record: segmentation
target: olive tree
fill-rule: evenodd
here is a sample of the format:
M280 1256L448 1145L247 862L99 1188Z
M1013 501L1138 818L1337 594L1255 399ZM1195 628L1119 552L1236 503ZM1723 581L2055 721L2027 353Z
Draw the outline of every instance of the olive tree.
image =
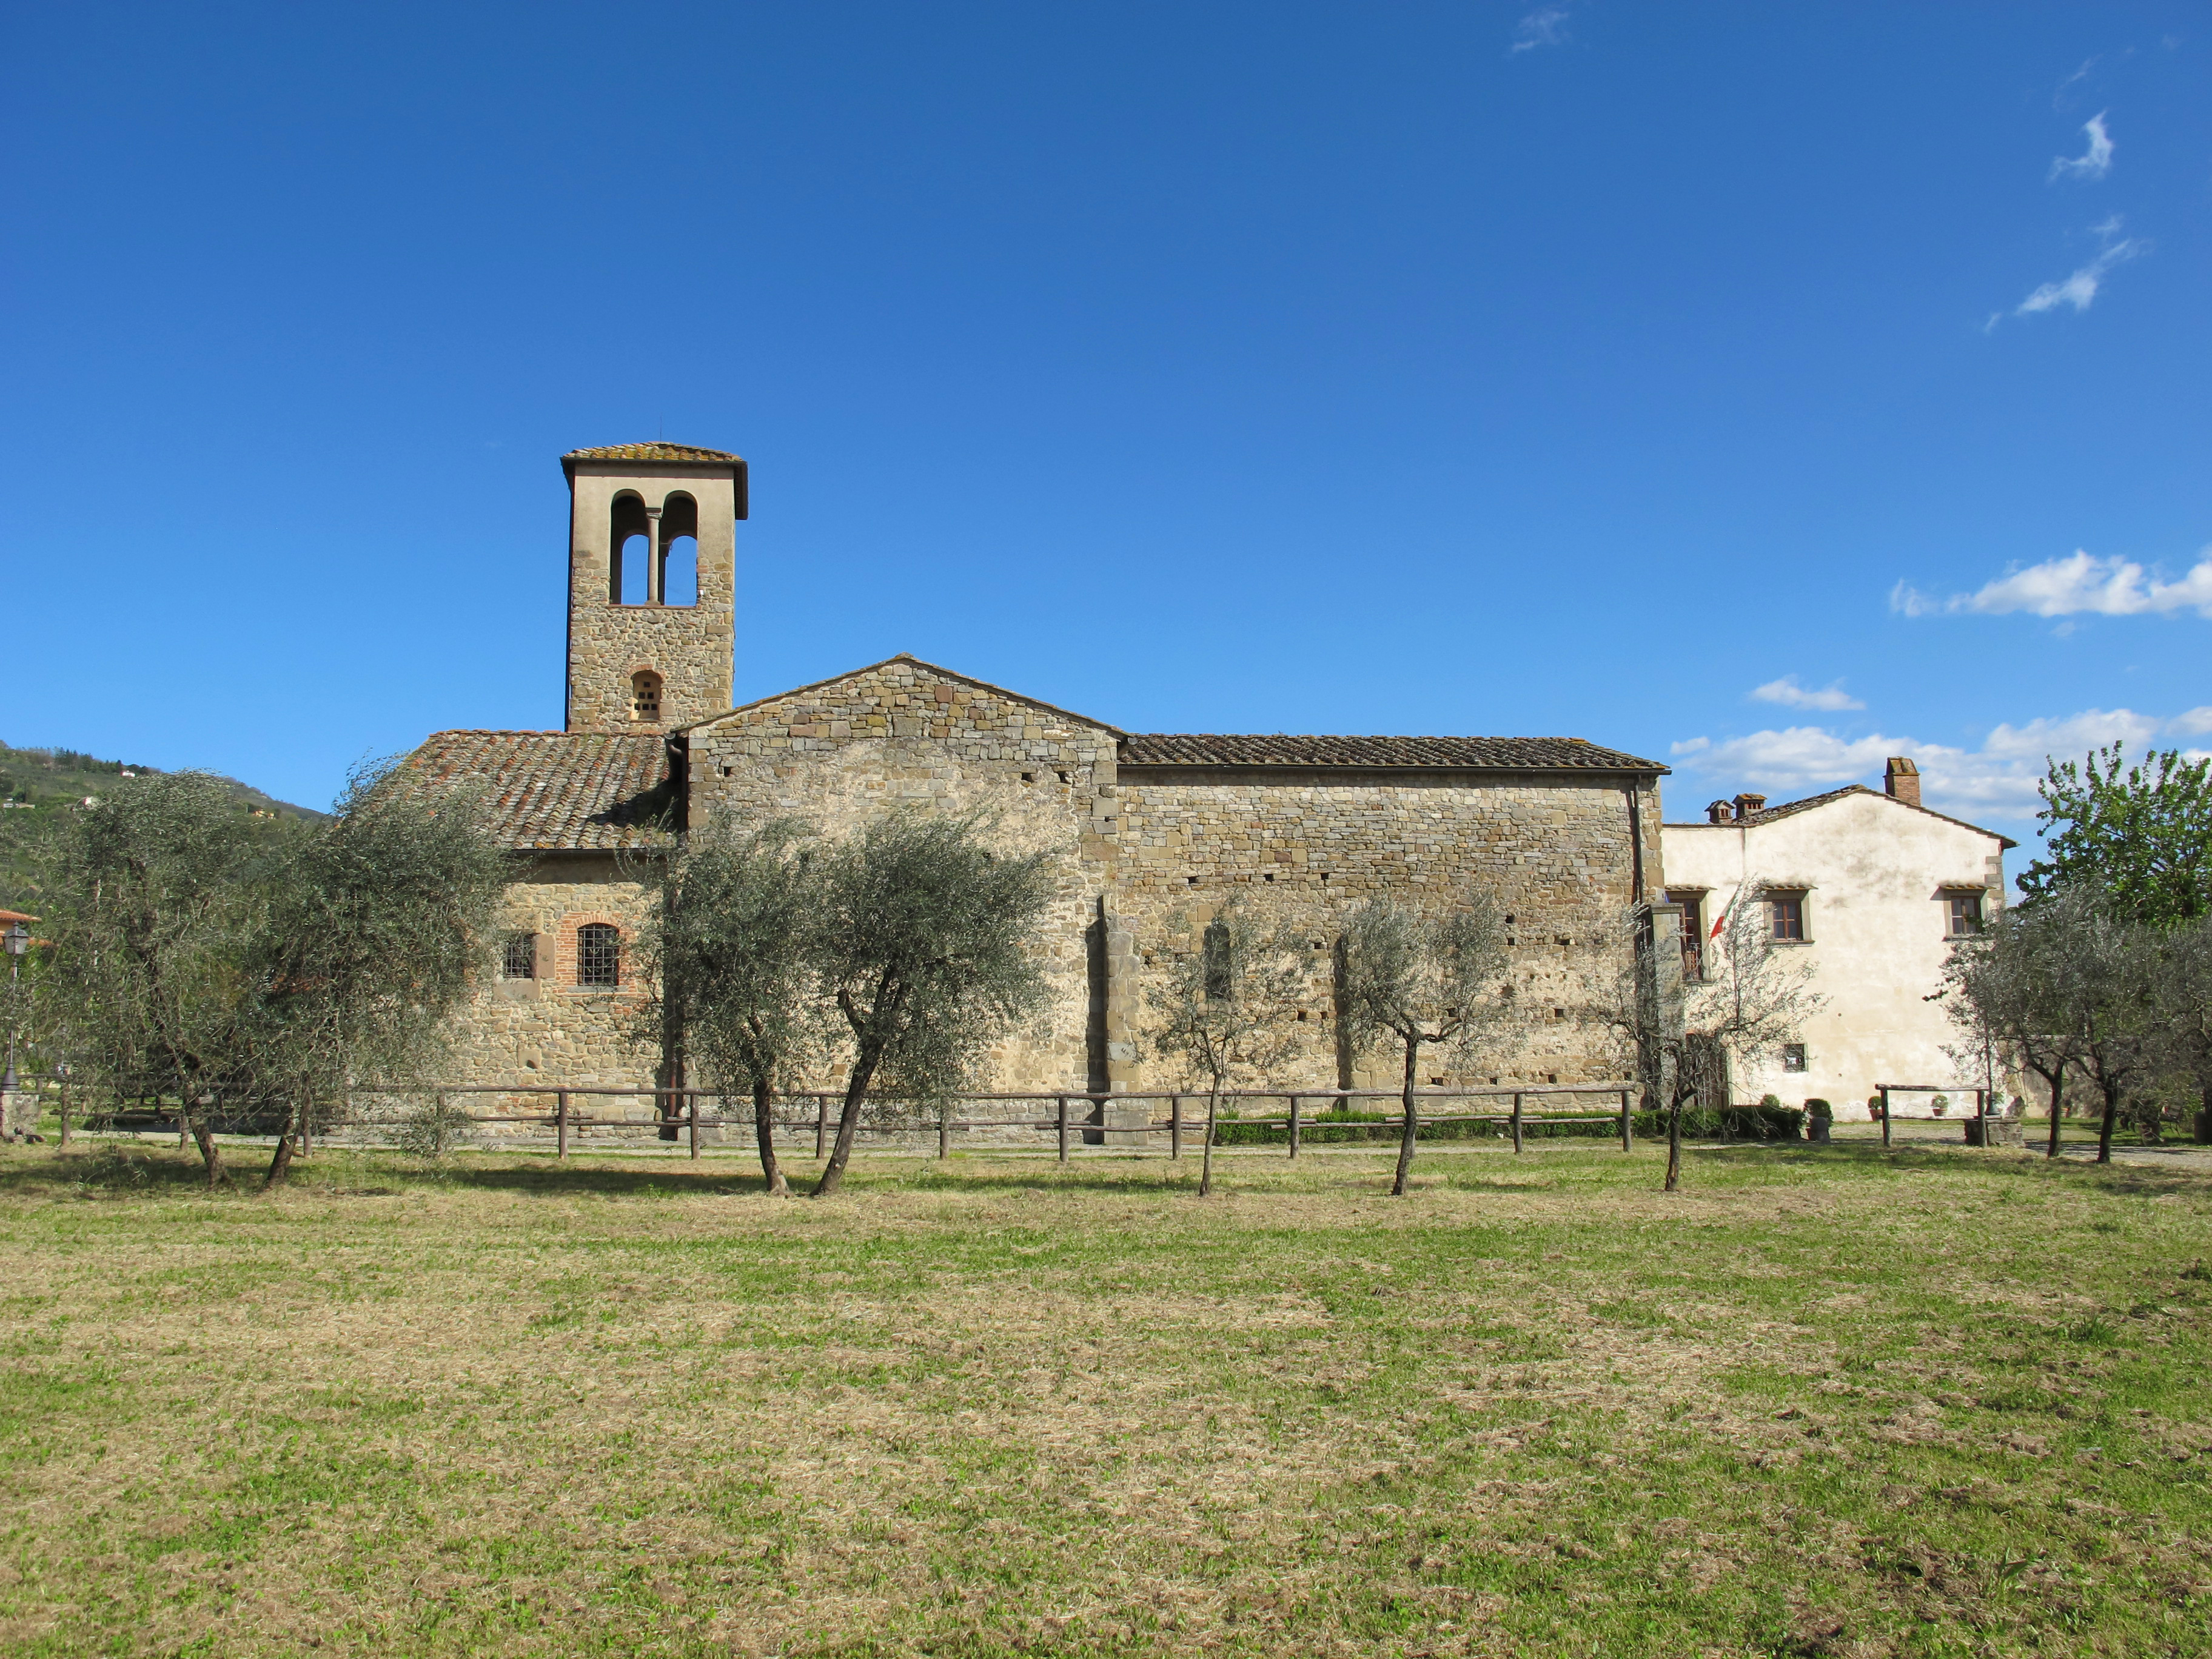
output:
M1233 1080L1260 1080L1296 1047L1295 1014L1307 981L1305 933L1266 928L1244 902L1232 898L1201 924L1187 912L1173 919L1170 934L1190 941L1187 947L1163 949L1162 971L1146 990L1146 1000L1158 1022L1145 1038L1146 1048L1206 1083L1207 1103L1199 1196L1211 1194L1212 1156L1222 1091Z
M2098 1097L2100 1110L2097 1163L2110 1164L2112 1139L2122 1106L2133 1092L2154 1081L2163 1046L2156 1015L2159 939L2154 929L2123 918L2106 893L2075 888L2038 902L2058 913L2055 926L2066 957L2057 1012L2074 1044L2074 1065Z
M864 1104L878 1083L914 1098L945 1098L963 1086L975 1062L1010 1024L1040 1006L1044 996L1037 935L1053 889L1048 854L1000 854L988 843L988 822L977 815L936 814L905 807L876 820L821 856L812 898L810 951L819 981L846 1024L850 1064L836 1140L814 1193L824 1196L841 1186Z
M807 824L783 818L754 829L721 819L690 830L660 874L660 903L644 944L656 964L661 1005L646 1016L677 1036L687 1055L701 1063L725 1103L741 1090L751 1098L757 1149L767 1192L782 1196L790 1191L775 1147L775 1101L790 1076L822 1051L824 1033L812 962L817 874Z
M1682 1112L1692 1101L1724 1099L1732 1067L1747 1062L1754 1053L1792 1040L1824 1000L1811 989L1812 965L1803 952L1777 938L1760 882L1747 878L1723 914L1700 958L1705 970L1698 980L1680 980L1672 963L1680 960L1680 940L1656 930L1650 909L1637 906L1625 919L1627 945L1605 1018L1638 1065L1649 1097L1665 1115L1668 1139L1664 1190L1680 1190Z
M400 761L358 769L329 820L286 841L287 854L270 872L268 902L258 913L264 925L249 955L255 970L246 1069L269 1094L282 1092L290 1102L287 1127L279 1136L265 1184L283 1182L314 1099L336 1097L356 1078L404 1084L427 1076L447 1052L450 1018L483 976L492 956L498 908L509 872L506 853L484 830L477 799L466 793L424 790Z
M124 781L66 823L53 848L50 872L55 1018L80 1073L113 1090L173 1095L213 1184L224 1176L210 1109L223 1100L280 1107L284 1117L266 1182L283 1182L312 1100L336 1094L364 1073L393 1084L422 1075L442 1050L443 1027L485 966L506 866L468 797L427 793L390 763L357 772L331 818L314 826L250 817L213 777L185 772Z
M1419 1054L1425 1046L1464 1050L1511 1015L1510 988L1497 984L1508 965L1503 921L1489 895L1470 893L1455 896L1447 910L1427 914L1382 897L1368 901L1348 916L1340 942L1340 1018L1353 1050L1394 1043L1402 1055L1402 1132L1391 1194L1405 1194L1417 1142Z
M43 928L56 945L40 983L41 1024L82 1079L114 1091L172 1096L202 1157L210 1187L224 1177L209 1109L238 1085L250 1042L258 947L267 935L269 900L293 825L246 818L217 778L188 770L120 782L94 806L69 811L45 851Z
M2198 1144L2212 1144L2212 917L2208 915L2177 929L2160 943L2161 959L2154 976L2155 1028L2165 1067L2192 1084L2198 1097L2192 1136Z
M1981 935L1960 944L1945 966L1943 998L1951 1018L1978 1038L1986 1034L2007 1057L2043 1081L2051 1103L2047 1157L2059 1155L2065 1085L2076 1071L2081 1043L2071 1006L2078 994L2074 982L2078 963L2069 935L2077 921L2078 902L2069 895L2034 905L2008 908L1991 919Z

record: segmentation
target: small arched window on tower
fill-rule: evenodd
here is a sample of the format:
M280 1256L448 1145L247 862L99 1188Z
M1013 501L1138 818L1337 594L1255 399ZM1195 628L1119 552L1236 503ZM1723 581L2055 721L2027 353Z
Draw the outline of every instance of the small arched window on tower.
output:
M658 724L661 718L663 678L651 669L640 669L631 675L631 718L637 723Z
M602 923L588 923L580 927L577 933L576 983L585 988L618 988L620 982L620 934L616 926Z
M660 525L662 544L657 590L659 603L671 606L695 607L698 603L697 536L698 509L696 499L678 491L667 496Z
M651 562L651 524L642 500L635 491L625 491L616 496L611 504L609 547L610 604L641 605L647 602Z

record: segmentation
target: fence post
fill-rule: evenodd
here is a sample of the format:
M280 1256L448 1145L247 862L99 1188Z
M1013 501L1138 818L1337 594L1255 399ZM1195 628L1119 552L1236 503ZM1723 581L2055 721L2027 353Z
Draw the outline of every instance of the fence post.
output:
M950 1100L940 1103L937 1157L939 1161L949 1160L950 1112Z
M70 1145L70 1128L69 1079L65 1073L61 1079L60 1105L59 1146L65 1148Z
M1891 1146L1891 1106L1888 1085L1878 1085L1882 1122L1882 1144L1886 1149Z
M301 1127L299 1140L299 1156L304 1159L309 1155L311 1148L312 1090L306 1091L301 1103Z
M1064 1095L1056 1097L1057 1114L1058 1160L1064 1164L1069 1160L1069 1119L1067 1097Z
M1630 1090L1622 1090L1620 1093L1620 1135L1622 1149L1625 1152L1632 1150L1632 1126Z
M1293 1160L1298 1156L1301 1142L1301 1097L1293 1093L1289 1098L1288 1156Z
M687 1091L690 1106L689 1153L691 1160L696 1161L701 1158L700 1127L700 1097L696 1091Z
M1514 1153L1520 1156L1523 1150L1522 1121L1523 1097L1519 1091L1512 1096L1511 1115L1511 1129Z
M1182 1155L1182 1098L1179 1093L1171 1096L1170 1131L1170 1159L1179 1159Z
M557 1158L564 1160L568 1157L568 1095L566 1090L556 1091Z
M814 1157L817 1159L825 1158L827 1152L827 1097L817 1094L815 1097L817 1107L816 1139Z

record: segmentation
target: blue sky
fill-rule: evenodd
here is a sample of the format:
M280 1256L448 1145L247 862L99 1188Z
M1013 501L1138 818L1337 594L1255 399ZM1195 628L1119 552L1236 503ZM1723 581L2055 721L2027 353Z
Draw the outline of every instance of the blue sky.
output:
M1274 4L60 7L15 18L5 264L5 612L20 653L0 713L0 738L227 771L301 802L326 802L351 764L445 726L554 726L561 716L566 448L663 436L748 456L755 515L741 531L737 695L746 699L905 650L1136 730L1574 733L1669 761L1669 817L1745 787L1782 797L1880 775L1885 753L1918 755L1932 805L2021 835L2044 757L2098 740L2211 744L2212 21L2198 5Z

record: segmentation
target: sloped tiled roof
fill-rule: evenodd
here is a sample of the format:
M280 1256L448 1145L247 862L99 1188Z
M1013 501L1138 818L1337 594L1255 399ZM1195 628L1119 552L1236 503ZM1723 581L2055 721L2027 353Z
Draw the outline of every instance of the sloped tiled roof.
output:
M704 462L738 462L743 459L731 453L660 441L577 449L562 456L563 461L602 460Z
M1206 765L1536 770L1596 770L1666 773L1664 765L1571 738L1440 737L1144 733L1130 735L1121 743L1121 762L1132 765Z
M493 830L504 845L520 850L600 850L658 844L665 839L665 820L670 800L666 745L659 735L455 730L432 734L407 759L404 775L430 788L475 788L483 791Z
M1117 737L1124 736L1119 729L1091 717L915 658L910 653L900 653L890 658L790 690L764 696L675 729L680 732L688 733L748 711L787 699L800 698L846 680L853 679L903 663L927 673L1113 733Z
M1855 795L1869 795L1996 839L2008 850L2019 843L1997 833L1897 798L1861 784L1853 784L1803 799L1760 809L1741 818L1731 817L1717 825L1703 820L1667 824L1663 828L1705 828L1759 827Z

